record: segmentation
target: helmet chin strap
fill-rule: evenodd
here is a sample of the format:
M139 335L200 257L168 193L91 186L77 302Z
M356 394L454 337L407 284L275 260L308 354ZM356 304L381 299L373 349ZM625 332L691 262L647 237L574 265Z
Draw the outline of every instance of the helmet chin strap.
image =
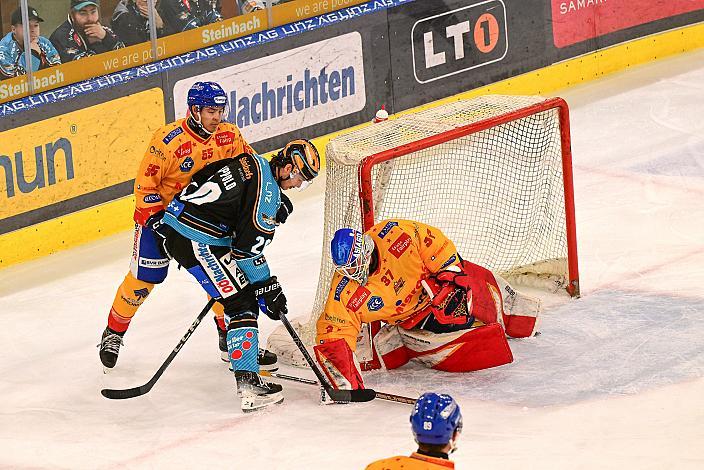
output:
M209 136L213 134L214 133L209 131L203 126L201 118L201 110L199 106L194 106L200 109L198 109L197 119L195 113L191 112L191 116L193 120L198 126L199 130L200 130L205 133Z

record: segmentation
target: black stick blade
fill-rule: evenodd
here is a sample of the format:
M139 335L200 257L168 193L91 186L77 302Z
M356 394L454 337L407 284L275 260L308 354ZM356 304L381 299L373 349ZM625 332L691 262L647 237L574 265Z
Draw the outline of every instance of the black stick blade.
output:
M101 394L105 397L109 399L127 399L137 397L143 395L147 393L151 387L145 390L143 386L138 387L134 387L129 389L118 390L120 389L102 389Z
M340 390L332 389L326 391L332 400L339 403L362 402L372 401L376 396L376 392L371 389L345 390Z

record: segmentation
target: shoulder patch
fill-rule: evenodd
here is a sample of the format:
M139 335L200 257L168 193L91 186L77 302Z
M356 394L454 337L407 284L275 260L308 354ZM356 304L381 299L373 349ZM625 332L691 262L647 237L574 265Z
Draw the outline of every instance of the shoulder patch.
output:
M383 299L379 296L372 296L367 303L367 307L369 311L377 311L383 308L384 304Z
M336 301L340 301L341 296L342 292L349 282L349 278L343 276L339 283L338 284L335 290L334 298Z
M411 237L406 233L402 233L393 243L389 248L388 251L398 259L408 248L411 244Z
M371 292L366 288L360 285L357 289L347 303L346 307L356 313L363 304L369 299Z
M390 221L384 226L378 234L379 238L383 239L389 232L394 226L398 226L398 223L394 221Z
M234 132L228 131L220 132L215 134L215 141L217 146L219 147L232 144L234 141L235 136Z
M181 163L180 168L181 172L187 173L188 172L192 169L194 165L194 160L190 157L188 157Z
M179 126L170 132L165 136L163 140L164 144L167 144L177 136L182 133L183 133L183 129Z

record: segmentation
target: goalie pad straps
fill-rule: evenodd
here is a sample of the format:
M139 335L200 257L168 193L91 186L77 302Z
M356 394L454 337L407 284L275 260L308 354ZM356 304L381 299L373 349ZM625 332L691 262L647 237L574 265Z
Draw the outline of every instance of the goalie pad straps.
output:
M364 389L364 385L359 366L354 355L347 342L343 339L336 339L331 341L320 344L314 346L314 350L317 360L328 379L336 390L344 390Z
M499 324L495 323L466 330L450 333L437 334L422 330L399 330L404 345L409 351L409 355L428 367L439 370L454 372L467 372L485 369L510 363L514 360L503 329Z

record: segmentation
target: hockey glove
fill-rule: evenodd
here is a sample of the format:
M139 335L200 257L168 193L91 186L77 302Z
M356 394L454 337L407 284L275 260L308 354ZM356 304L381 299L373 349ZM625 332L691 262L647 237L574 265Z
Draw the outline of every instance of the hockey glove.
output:
M293 205L290 199L281 191L281 203L275 217L275 223L278 225L285 223L290 214L293 212Z
M163 222L163 217L166 211L162 210L153 214L149 217L145 223L145 227L151 229L159 238L166 239L166 226Z
M440 324L462 324L467 323L470 319L472 298L472 294L470 286L470 277L462 270L460 266L451 266L448 269L435 274L432 278L427 281L423 281L426 289L432 298L430 308L433 314Z
M286 298L283 293L281 286L276 277L272 276L266 281L254 284L255 294L258 300L259 306L261 311L273 320L279 320L281 314L286 314L288 311Z

